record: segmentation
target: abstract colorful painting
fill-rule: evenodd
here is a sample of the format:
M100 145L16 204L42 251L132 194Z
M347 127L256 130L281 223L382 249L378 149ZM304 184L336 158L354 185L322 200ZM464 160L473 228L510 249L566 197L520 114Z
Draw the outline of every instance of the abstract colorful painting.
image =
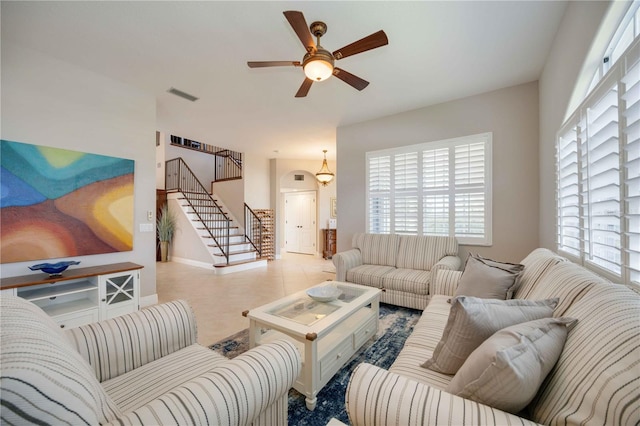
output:
M6 263L128 251L133 250L134 161L125 159L16 142L0 140L0 263Z

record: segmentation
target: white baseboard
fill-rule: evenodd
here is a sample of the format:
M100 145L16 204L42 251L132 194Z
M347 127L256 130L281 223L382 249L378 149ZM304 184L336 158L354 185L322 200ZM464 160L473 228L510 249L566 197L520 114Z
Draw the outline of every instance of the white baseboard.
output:
M204 268L209 269L213 269L213 263L211 262L204 262L196 261L191 259L176 257L177 256L172 256L169 261L186 264L192 266Z
M148 296L140 297L139 303L141 308L158 304L158 298L157 294L153 294Z

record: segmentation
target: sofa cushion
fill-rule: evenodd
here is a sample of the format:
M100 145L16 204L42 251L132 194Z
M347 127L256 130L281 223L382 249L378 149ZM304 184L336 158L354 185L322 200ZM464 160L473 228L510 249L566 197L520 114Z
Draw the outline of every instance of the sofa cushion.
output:
M529 408L531 419L544 424L555 424L640 425L640 412L638 403L640 399L640 295L621 285L597 283L586 294L567 309L566 315L579 320L568 336L563 350L555 367L548 376Z
M455 295L458 296L470 296L483 298L500 299L504 300L511 298L514 291L518 284L518 278L524 267L523 265L496 261L484 258L478 255L469 254Z
M429 271L410 269L403 269L399 268L386 273L383 277L383 288L412 293L425 295L429 294L429 287L431 272Z
M485 340L498 330L516 324L552 316L554 308L558 301L554 299L535 301L516 299L506 300L488 299L460 296L451 300L451 308L447 322L441 334L441 338L434 351L432 357L427 359L421 366L446 374L455 374L464 363L468 356Z
M456 395L516 414L526 407L534 397L542 382L558 360L566 339L568 330L575 320L566 318L545 318L514 325L498 331L480 345L468 358L447 387L447 391Z
M566 259L547 249L543 248L539 248L534 250L528 255L521 262L525 267L519 279L519 285L514 294L514 298L524 299L528 298L529 294L543 275L544 275L551 266L566 261Z
M568 309L572 304L578 302L593 287L597 284L611 285L611 283L580 266L571 262L562 262L549 267L548 272L544 274L528 294L527 299L542 299L552 297L559 297L559 302L554 312L555 317L565 316Z
M195 378L228 361L227 359L213 351L198 344L194 344L153 361L122 375L101 383L108 394L118 405L123 412L132 411L160 397L175 388Z
M394 361L389 371L415 380L442 390L446 388L453 376L428 369L419 367L424 360L432 354L441 338L443 330L447 322L451 305L448 301L449 297L436 295L431 297L428 304L405 343L402 350Z
M402 235L400 238L396 267L401 268L414 269L428 271L441 259L446 256L458 256L458 246L457 241L454 237Z
M354 248L358 248L362 254L362 260L363 264L388 266L396 267L396 263L399 241L399 236L394 234L378 234L358 233L353 236L352 243Z
M364 285L378 288L382 288L384 276L389 273L395 270L395 268L391 266L365 264L363 265L352 268L347 271L347 281L352 283Z
M0 296L0 339L2 346L0 353L1 376L0 381L0 393L2 397L2 422L8 424L23 424L36 421L40 424L91 424L106 423L117 418L121 413L115 403L109 398L96 378L91 368L78 352L73 349L58 325L36 305L14 296Z

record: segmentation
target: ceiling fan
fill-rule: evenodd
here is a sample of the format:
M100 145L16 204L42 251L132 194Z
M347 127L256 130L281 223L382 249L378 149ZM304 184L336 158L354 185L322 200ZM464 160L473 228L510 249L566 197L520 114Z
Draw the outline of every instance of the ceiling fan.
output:
M381 30L330 53L320 45L320 38L327 32L327 25L323 22L317 21L312 23L308 28L303 13L298 11L284 11L284 15L301 41L307 52L304 56L302 62L296 61L257 61L247 62L248 66L252 68L287 66L303 67L305 79L294 97L305 97L314 81L323 81L333 75L358 90L363 90L370 83L342 69L334 66L334 61L389 44L385 32ZM314 42L312 35L316 36L317 42Z

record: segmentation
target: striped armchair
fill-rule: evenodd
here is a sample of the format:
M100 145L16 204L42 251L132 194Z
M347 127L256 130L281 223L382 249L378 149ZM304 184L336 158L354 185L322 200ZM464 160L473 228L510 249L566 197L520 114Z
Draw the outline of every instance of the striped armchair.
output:
M17 297L3 295L0 299L1 344L0 361L0 395L2 407L2 422L9 424L156 424L278 425L287 423L288 393L301 369L300 354L291 343L283 341L261 346L229 360L196 343L196 323L191 309L183 300L155 306L128 315L63 331L38 306Z

